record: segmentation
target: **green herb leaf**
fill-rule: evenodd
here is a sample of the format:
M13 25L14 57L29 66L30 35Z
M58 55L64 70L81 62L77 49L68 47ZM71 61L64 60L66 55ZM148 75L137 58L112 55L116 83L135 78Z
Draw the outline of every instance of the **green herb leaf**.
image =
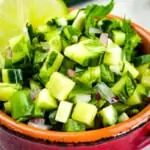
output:
M85 11L87 15L86 15L85 30L85 34L86 36L90 36L89 31L89 30L91 27L95 27L97 23L98 20L102 19L107 15L110 13L114 6L114 0L111 0L111 1L108 5L104 6L99 6L95 4L93 5L89 5L85 10Z

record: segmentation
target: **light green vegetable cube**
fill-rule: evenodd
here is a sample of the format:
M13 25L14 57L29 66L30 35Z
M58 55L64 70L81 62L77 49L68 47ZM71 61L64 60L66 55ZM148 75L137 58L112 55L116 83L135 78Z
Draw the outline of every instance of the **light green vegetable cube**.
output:
M71 91L75 85L75 82L74 82L70 79L62 74L58 72L54 72L51 76L49 81L46 86L51 94L56 98L61 101L66 100L68 95Z
M70 115L73 105L72 103L65 101L61 101L60 103L57 111L55 120L59 122L66 123Z
M94 105L82 102L77 102L77 104L76 104L72 114L72 119L73 119L80 122L84 123L90 127L92 127L94 123L94 120L96 116L97 112L98 111L96 106Z
M57 103L56 99L52 96L50 94L48 90L46 89L42 89L44 90L41 90L36 100L36 103L39 108L48 109L46 110L57 108Z

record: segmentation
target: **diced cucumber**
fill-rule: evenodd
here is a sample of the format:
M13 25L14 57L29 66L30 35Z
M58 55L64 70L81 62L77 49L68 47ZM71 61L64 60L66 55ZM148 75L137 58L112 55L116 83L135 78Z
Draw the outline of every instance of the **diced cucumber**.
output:
M50 51L49 56L48 54L47 58L42 67L40 70L40 74L39 75L41 79L44 83L45 84L47 83L52 73L58 71L58 70L62 63L64 56L60 53L57 51Z
M66 123L71 113L71 112L73 105L72 103L65 101L61 101L58 107L58 110L57 111L55 120L59 122Z
M89 67L87 71L86 69L80 76L80 74L79 72L79 76L78 76L75 78L86 85L91 86L93 85L91 84L97 81L100 81L100 66L95 66L97 67Z
M21 87L15 84L12 84L0 83L0 101L6 101L10 100L10 98L13 94L14 93Z
M46 86L50 93L56 98L61 101L66 100L68 95L71 91L75 85L75 82L74 82L66 76L65 76L62 74L58 72L54 72L51 76L49 81Z
M13 94L10 99L11 101L11 107L12 109L11 114L13 118L19 121L22 121L27 119L27 117L32 116L34 106L33 108L33 105L30 100L28 95L23 91L18 91L14 93Z
M109 39L108 42L107 52L105 52L104 57L104 61L103 59L104 63L104 64L111 65L118 65L122 68L121 66L122 62L122 50L118 45L114 43Z
M139 74L138 70L131 64L127 61L124 61L124 68L123 73L130 72L130 74L131 74L133 78L137 78L137 77Z
M69 25L67 27L66 25L63 29L62 34L63 32L62 36L63 36L67 39L70 44L75 43L77 43L79 40L79 38L81 34L81 32L77 29Z
M81 36L80 38L80 42L81 41L87 40L90 39L85 36Z
M82 102L88 103L91 99L91 95L89 94L77 94L73 97L72 101L74 101L72 102L76 104L76 103L81 101Z
M12 63L15 63L21 61L24 57L29 55L29 39L27 39L27 37L23 34L15 37L13 37L13 38L9 40L9 45L12 51Z
M57 112L57 110L55 110L51 112L50 113L48 117L49 121L51 125L56 125L57 123L57 121L55 120Z
M117 112L113 106L111 105L108 106L99 111L99 114L102 119L103 125L105 126L114 125L117 121L118 116Z
M138 70L139 74L138 79L141 80L141 78L147 68L148 69L150 67L150 63L146 63L148 64L141 65L136 68Z
M129 118L129 117L124 111L118 118L118 122L122 122L128 120Z
M130 116L137 115L135 114L139 113L139 109L135 108L131 109L128 113Z
M21 69L2 69L2 80L4 83L21 84L23 83L23 78Z
M77 121L76 121L72 119L68 119L68 120L63 126L63 130L67 132L74 132L85 131L86 129L86 125Z
M44 117L45 110L39 107L35 104L34 111L33 112L33 116L36 117Z
M123 65L110 65L109 67L111 71L117 74L118 75L120 75L123 67ZM122 67L121 68L121 66L122 66Z
M94 105L82 102L78 102L75 106L72 114L72 119L86 124L87 126L92 127L93 127L94 124L94 120L96 116L98 110L96 106Z
M121 91L124 87L126 83L127 76L122 76L119 81L118 80L112 88L111 88L113 92L115 95L119 95Z
M47 110L57 108L57 102L55 98L51 96L48 90L46 89L42 89L39 94L37 98L35 104L36 102L37 107L42 108Z
M121 46L122 45L125 43L126 36L125 33L119 30L114 30L112 31L113 37L113 39L115 43Z
M80 30L81 32L83 30L85 22L86 14L84 10L80 10L82 11L79 11L72 25L74 27Z
M4 103L4 109L6 113L11 113L11 103L12 102L8 101Z
M137 86L137 90L139 94L146 96L148 96L148 89L142 84L138 84Z
M146 69L143 75L142 76L141 83L145 86L149 88L150 88L150 69Z
M71 21L74 20L77 15L79 11L78 9L75 9L71 11L67 14L66 19L70 21L71 19Z
M86 41L82 41L76 44L71 45L71 46L66 47L65 52L64 50L64 55L71 59L72 60L83 66L89 66L91 64L92 60L94 60L99 57L100 53L101 53L106 50L105 49L104 46L103 47L100 43L99 44L97 40L84 40Z
M49 39L49 42L50 50L59 51L59 53L62 49L62 44L60 35L58 35L54 36L53 39L52 37L50 41Z
M39 89L40 90L42 88L39 82L33 81L35 80L30 80L30 87L31 91L33 89Z
M62 17L60 18L58 18L54 19L57 26L62 27L66 26L68 24L66 18Z
M40 51L36 50L34 56L34 61L33 59L34 64L43 63L43 62L46 58L47 54L47 52Z
M142 103L142 98L140 94L138 93L137 88L136 89L133 94L133 95L128 98L126 102L126 104L131 105L129 106L140 104Z
M119 114L124 112L130 107L128 105L121 103L117 102L119 103L114 103L113 106L118 113Z

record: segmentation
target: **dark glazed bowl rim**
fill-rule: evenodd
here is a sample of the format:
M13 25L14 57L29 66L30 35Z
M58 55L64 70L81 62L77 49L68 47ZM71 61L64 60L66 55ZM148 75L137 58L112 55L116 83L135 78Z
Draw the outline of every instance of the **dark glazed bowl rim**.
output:
M0 111L0 125L5 127L11 131L30 137L34 139L40 139L46 141L62 143L82 143L98 141L105 138L114 137L120 135L122 135L138 127L149 120L150 118L150 105L146 106L143 110L133 117L128 120L109 127L89 131L79 132L70 132L72 133L65 132L49 131L35 128L31 126L21 123L16 122L16 121L6 114L4 112ZM143 44L144 52L146 53L150 53L150 32L146 30L138 25L134 23L132 23L133 28L140 34L143 40ZM116 18L121 19L121 18L114 15L109 15L109 18Z

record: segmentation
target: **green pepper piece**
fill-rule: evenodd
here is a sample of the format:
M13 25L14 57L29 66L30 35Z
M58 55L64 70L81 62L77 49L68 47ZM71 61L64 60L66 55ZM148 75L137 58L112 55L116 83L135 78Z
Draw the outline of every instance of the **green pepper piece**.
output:
M29 97L26 93L25 91L18 91L16 92L12 95L10 99L12 108L11 114L12 116L15 120L19 121L21 120L22 122L25 118L25 120L30 116L32 115L33 109L34 108L32 103L30 101Z

